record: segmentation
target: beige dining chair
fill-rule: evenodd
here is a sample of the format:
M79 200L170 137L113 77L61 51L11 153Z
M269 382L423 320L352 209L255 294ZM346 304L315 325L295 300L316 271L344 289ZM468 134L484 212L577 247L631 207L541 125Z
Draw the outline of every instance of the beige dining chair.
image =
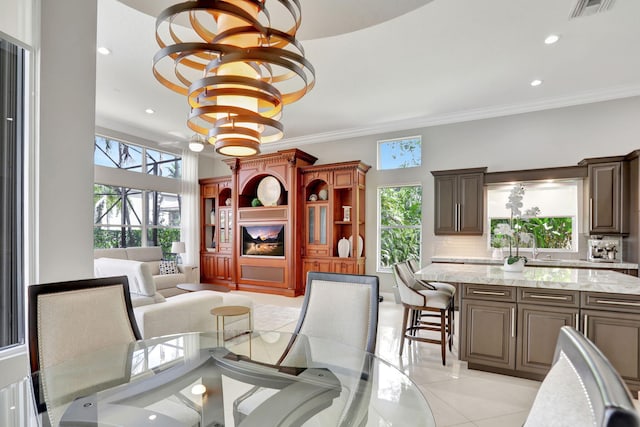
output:
M599 349L581 333L569 326L565 326L560 329L554 357L554 364L542 382L527 418L524 427L568 427L583 426L606 427L639 427L640 417L634 406L628 389L620 376Z
M406 262L393 264L393 270L401 301L404 308L401 333L402 333L399 351L401 356L404 348L404 341L409 339L409 343L415 341L438 344L441 348L442 365L446 365L446 347L448 342L450 351L452 346L452 327L451 304L452 296L447 292L434 289L416 290L415 285L415 280ZM421 331L438 333L439 339L425 337L420 335Z
M91 390L95 387L126 382L130 373L130 357L122 357L119 364L111 358L97 370L88 373L78 372L73 375L73 366L64 368L64 362L88 354L99 357L102 349L119 349L112 354L122 354L121 350L140 338L130 301L127 276L112 277L34 285L28 287L29 339L29 356L35 395L39 412L46 410L52 425L56 426L68 403L64 397L70 395L69 391ZM69 370L70 376L63 382L55 375L42 374L41 369L63 366L57 373L61 377L62 368ZM104 351L104 357L109 357L110 351Z
M348 393L343 393L342 402L333 405L306 425L316 425L357 426L366 424L367 400L370 393L370 373L371 355L375 352L377 332L379 299L379 281L377 276L356 275L318 272L308 272L305 295L299 319L291 339L277 364L281 366L306 366L329 367L340 379L339 369L361 370L361 374L357 383L343 382L343 386L352 390ZM260 405L268 404L267 399L275 394L277 390L255 387L234 402L234 419L236 426L240 425L243 419ZM328 343L338 343L337 348L344 348L346 352L339 354ZM349 348L357 350L350 353ZM314 337L322 340L313 340Z

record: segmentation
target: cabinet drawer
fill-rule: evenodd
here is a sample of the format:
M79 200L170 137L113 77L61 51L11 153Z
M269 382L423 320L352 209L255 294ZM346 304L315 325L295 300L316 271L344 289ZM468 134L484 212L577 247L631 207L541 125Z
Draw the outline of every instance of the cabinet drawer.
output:
M329 249L327 248L317 248L307 247L305 254L307 256L329 256Z
M594 292L582 292L582 296L581 307L601 310L621 312L640 313L640 296L636 295L614 294Z
M516 302L516 295L515 288L511 287L487 285L463 284L464 293L463 294L463 298L495 301L507 301Z
M579 291L568 291L552 289L522 288L518 288L518 302L525 302L531 304L537 304L572 307L579 307Z

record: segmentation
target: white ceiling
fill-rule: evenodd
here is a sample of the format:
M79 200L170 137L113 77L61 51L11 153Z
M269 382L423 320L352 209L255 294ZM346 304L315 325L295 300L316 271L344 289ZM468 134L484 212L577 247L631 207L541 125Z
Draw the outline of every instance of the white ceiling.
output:
M640 0L616 0L613 9L600 14L568 19L577 0L405 0L401 2L378 0L301 0L303 15L301 36L307 57L315 67L317 83L314 89L301 100L285 107L282 121L285 127L285 139L272 148L497 116L630 96L640 95ZM97 44L113 50L110 56L97 55L96 125L163 142L176 141L191 134L185 124L188 110L185 98L158 84L151 72L152 57L158 49L154 38L155 18L138 10L148 10L149 0L126 0L134 9L116 0L99 0ZM560 34L560 42L546 46L543 41L550 33ZM542 85L533 88L528 83L534 79L544 80ZM158 0L151 4L167 6L172 1ZM150 107L157 112L150 116L143 111Z

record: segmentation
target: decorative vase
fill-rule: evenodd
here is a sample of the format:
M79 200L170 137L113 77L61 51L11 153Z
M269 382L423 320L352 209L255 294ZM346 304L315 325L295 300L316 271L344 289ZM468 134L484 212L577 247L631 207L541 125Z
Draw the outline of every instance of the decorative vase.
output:
M503 269L504 271L513 272L521 272L524 270L525 264L525 260L521 258L519 260L512 264L508 264L508 258L505 258L504 261Z
M338 243L337 247L338 251L338 256L342 258L345 258L349 256L350 248L351 244L350 246L349 240L347 240L344 236Z
M492 254L492 258L495 259L503 259L503 253L502 248L494 248Z
M216 216L215 209L212 209L210 215L210 223L211 225L215 225L216 223Z

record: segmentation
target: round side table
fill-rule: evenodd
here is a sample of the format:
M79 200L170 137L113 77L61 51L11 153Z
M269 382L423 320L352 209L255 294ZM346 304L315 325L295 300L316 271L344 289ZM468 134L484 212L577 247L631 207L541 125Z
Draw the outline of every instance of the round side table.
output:
M219 306L211 309L210 313L216 317L217 339L218 345L220 345L220 339L222 336L222 341L224 345L225 318L239 316L247 314L248 315L249 325L251 325L251 308L244 306ZM251 357L251 332L249 329L249 357Z

